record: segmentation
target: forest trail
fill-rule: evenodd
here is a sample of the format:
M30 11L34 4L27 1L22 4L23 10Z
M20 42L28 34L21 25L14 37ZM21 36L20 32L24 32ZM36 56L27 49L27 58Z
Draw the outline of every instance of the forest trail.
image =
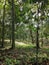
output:
M21 42L15 41L15 44L22 45L27 45L23 42Z
M22 45L23 46L24 45L24 46L28 46L28 44L25 43L25 42L20 42L20 41L17 41L15 40L15 43L16 45ZM5 42L10 42L10 40L5 40ZM30 44L29 45L30 45Z

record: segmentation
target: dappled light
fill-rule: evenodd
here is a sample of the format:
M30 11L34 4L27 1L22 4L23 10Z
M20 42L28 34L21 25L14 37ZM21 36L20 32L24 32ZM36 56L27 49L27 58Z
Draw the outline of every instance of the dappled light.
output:
M49 0L0 0L0 65L49 65Z

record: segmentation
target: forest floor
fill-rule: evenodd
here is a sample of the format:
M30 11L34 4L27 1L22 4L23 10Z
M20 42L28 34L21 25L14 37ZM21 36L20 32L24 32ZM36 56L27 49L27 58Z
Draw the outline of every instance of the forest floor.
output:
M31 44L27 44L20 42L16 42L16 48L14 49L7 49L0 51L0 65L37 65L36 62L37 61L36 58L36 49L35 45ZM38 60L38 65L49 65L49 46L44 46L44 47L39 49Z

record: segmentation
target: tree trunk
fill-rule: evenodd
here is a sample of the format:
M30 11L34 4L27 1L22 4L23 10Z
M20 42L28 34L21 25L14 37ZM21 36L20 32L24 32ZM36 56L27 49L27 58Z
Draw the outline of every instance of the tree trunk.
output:
M39 47L39 26L37 26L36 33L36 65L38 65L38 59Z
M14 25L15 16L14 13L14 0L12 0L12 4L11 2L12 6L12 9L11 7L12 13L12 48L15 48L15 44L14 33L14 28L15 30Z
M38 29L39 31L39 26L37 26L37 27L36 31L37 29L36 34L36 44L38 50L39 47L39 33Z
M5 10L6 0L3 6L3 16L2 27L2 48L4 45L4 28L6 27L4 27L5 15Z

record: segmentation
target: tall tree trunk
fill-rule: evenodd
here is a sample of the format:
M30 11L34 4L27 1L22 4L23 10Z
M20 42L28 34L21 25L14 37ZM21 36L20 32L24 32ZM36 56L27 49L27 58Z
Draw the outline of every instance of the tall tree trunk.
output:
M36 65L38 65L38 55L40 46L39 45L39 23L40 19L38 15L38 18L36 30ZM39 13L39 7L37 5L38 10L37 8L37 16Z
M36 65L38 65L38 59L39 47L39 26L38 24L36 31Z
M2 48L4 45L4 28L6 27L4 27L5 15L5 10L6 0L4 1L3 10L3 16L2 27Z
M15 17L14 12L14 0L12 0L11 4L12 6L11 10L12 12L12 48L15 48L15 41L14 36L15 38L14 33L14 29L15 31L14 24Z
M36 33L36 47L38 51L39 45L39 30L38 32L39 27L38 25Z

